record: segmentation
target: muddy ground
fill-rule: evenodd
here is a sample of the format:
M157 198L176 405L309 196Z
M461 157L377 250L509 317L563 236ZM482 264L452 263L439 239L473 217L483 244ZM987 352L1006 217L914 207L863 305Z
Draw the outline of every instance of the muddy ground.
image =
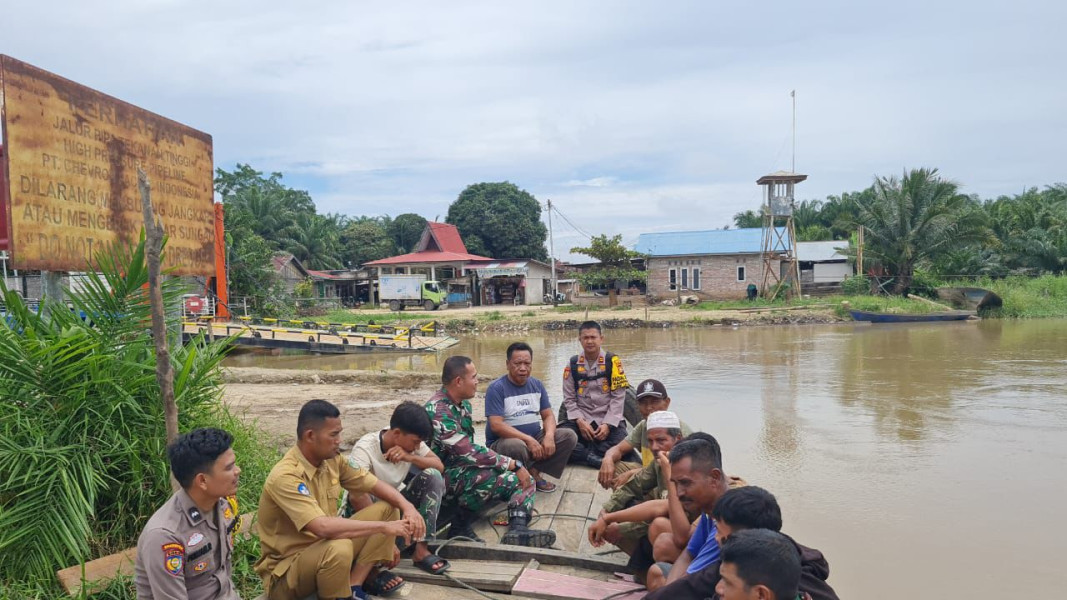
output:
M259 426L280 449L294 444L297 415L301 406L310 399L325 399L338 406L342 413L344 448L348 448L365 433L387 426L394 407L406 400L424 403L440 388L439 376L425 373L378 371L345 371L323 372L253 368L226 368L224 372L224 401L236 415ZM476 427L485 420L483 402L473 401ZM491 379L484 376L483 382L488 383Z

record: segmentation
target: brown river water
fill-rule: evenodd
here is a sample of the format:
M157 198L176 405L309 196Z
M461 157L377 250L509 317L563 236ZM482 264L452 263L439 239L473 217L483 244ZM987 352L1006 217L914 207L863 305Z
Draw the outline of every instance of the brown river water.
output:
M784 530L802 543L822 550L831 564L831 583L845 599L1018 597L1057 596L1067 585L1067 518L1067 320L899 325L860 325L605 331L605 347L619 354L632 385L650 376L663 380L673 400L672 408L694 428L714 434L723 446L725 470L774 492L783 508ZM458 346L440 355L282 356L235 356L227 365L315 369L393 369L438 372L444 357L457 353L472 356L483 374L503 374L505 347L522 338L534 348L535 375L544 380L558 405L562 371L570 355L578 351L575 332L537 332L526 334L469 336Z

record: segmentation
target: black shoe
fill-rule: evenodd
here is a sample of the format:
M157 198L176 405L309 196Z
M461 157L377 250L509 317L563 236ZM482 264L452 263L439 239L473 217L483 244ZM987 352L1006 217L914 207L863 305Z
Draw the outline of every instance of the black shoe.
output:
M542 548L551 546L556 540L556 533L551 530L535 530L528 527L530 516L523 507L509 507L508 512L509 520L508 529L500 541L503 544Z
M472 541L485 544L485 540L479 537L474 531L472 526L478 515L471 511L462 508L457 510L456 514L453 518L447 533L447 539L451 539L457 537L468 538Z
M588 453L585 458L584 463L586 465L596 469L600 469L603 461L603 457L599 455L592 453Z

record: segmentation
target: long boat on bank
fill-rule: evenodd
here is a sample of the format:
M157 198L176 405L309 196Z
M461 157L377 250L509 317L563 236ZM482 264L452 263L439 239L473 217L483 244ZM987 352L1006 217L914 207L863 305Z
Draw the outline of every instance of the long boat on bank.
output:
M854 320L875 323L934 322L967 320L975 314L970 311L949 311L925 313L887 313L850 309L849 312Z

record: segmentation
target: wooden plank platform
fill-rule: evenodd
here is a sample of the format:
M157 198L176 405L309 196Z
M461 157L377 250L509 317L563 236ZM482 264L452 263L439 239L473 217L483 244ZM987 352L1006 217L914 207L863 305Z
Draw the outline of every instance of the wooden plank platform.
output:
M607 556L586 555L550 548L532 548L517 546L494 544L484 544L468 542L450 542L444 550L443 558L452 559L490 560L510 562L524 562L534 558L542 565L570 566L597 572L607 572L626 571L627 557L623 554L615 554ZM433 540L427 544L433 551L444 544L446 540Z
M530 560L526 562L514 562L450 559L451 568L447 571L448 575L480 590L488 591L509 592L525 568L537 568L538 564L536 560ZM409 582L424 583L449 587L463 587L445 575L434 575L415 567L411 560L405 559L391 571Z
M638 600L647 594L647 590L642 585L621 581L603 581L533 569L525 569L512 589L512 596L535 598L547 600L599 600L607 596L632 590L631 594L624 594L613 597L623 600Z
M133 575L136 556L136 548L131 548L124 551L110 555L85 563L84 568L84 578L87 593L91 594L106 587L109 581L119 575ZM57 571L57 577L66 591L72 596L82 595L83 572L80 564Z

